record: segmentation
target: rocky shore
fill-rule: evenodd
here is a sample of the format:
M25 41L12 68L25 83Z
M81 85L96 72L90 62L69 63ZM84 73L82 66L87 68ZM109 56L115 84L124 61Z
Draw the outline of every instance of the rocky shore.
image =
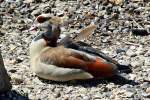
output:
M116 4L108 2L108 0L84 0L81 2L79 2L83 0L26 0L2 0L0 4L0 45L5 65L6 68L11 78L11 82L13 86L11 91L9 91L6 93L0 94L0 100L24 100L28 99L39 100L149 100L150 98L150 35L142 33L140 35L133 32L133 29L143 29L150 33L150 2L147 0L122 0L121 4ZM42 80L40 79L31 71L29 61L29 46L32 40L35 36L36 32L32 33L27 31L30 27L36 17L43 13L50 13L54 15L60 16L64 16L64 18L71 18L77 20L76 22L71 24L67 27L65 27L62 31L63 34L67 34L71 33L74 34L80 29L90 24L91 23L95 23L98 27L94 34L88 38L85 42L102 51L115 59L120 63L127 65L131 64L133 72L128 74L124 73L121 74L122 77L115 77L112 79L88 80L87 81L69 82L62 83L50 81Z

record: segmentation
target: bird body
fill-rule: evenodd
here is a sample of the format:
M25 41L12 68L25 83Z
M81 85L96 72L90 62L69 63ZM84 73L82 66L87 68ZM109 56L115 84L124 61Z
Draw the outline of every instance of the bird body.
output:
M118 74L118 69L117 62L114 61L110 58L98 52L94 49L88 49L86 50L70 41L64 40L64 45L63 43L58 44L57 42L60 35L60 27L58 23L54 23L56 24L54 26L51 22L51 26L49 23L46 28L47 31L36 36L36 37L32 42L30 46L30 57L31 67L33 71L34 72L40 77L45 79L57 81L65 81L81 79L101 78L111 77L117 74ZM76 39L80 39L84 37L87 37L96 27L94 26L89 26L81 32L82 34ZM48 19L41 16L39 18L41 23ZM89 32L87 33L84 36L84 32ZM74 45L75 46L69 45L73 43ZM89 52L84 52L84 51L88 51ZM90 31L87 30L90 29Z
M87 53L69 48L65 48L64 46L60 46L52 47L49 46L44 38L42 38L38 40L32 42L30 46L30 53L31 65L32 69L39 77L51 80L60 81L65 81L77 79L88 79L96 77L109 77L113 76L116 72L117 68L114 64L109 63L99 57L94 56L90 55Z
M54 65L56 64L60 64L62 63L60 59L64 58L62 57L58 57L61 56L58 51L58 50L62 48L63 47L50 48L52 47L46 46L46 41L43 40L45 39L39 39L41 40L34 41L31 43L30 50L30 60L32 71L34 71L37 75L38 76L45 79L59 81L66 81L76 79L87 79L92 78L94 77L90 74L80 69L72 68L65 68L58 66ZM64 53L69 54L68 50L67 52L66 50ZM48 54L46 57L43 55L47 54L48 52ZM37 51L37 48L41 48L39 49ZM58 53L59 55L56 54ZM57 51L55 51L56 49ZM64 52L60 52L62 53Z

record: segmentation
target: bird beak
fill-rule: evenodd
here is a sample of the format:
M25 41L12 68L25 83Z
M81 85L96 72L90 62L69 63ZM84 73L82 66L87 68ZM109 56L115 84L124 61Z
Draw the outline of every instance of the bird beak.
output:
M36 25L32 25L29 30L30 31L37 31L38 27Z

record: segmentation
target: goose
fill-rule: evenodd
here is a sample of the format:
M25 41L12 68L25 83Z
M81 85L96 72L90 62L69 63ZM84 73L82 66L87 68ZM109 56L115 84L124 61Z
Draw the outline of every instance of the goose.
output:
M57 41L58 41L61 32L60 27L61 24L57 24L61 22L60 21L56 23L51 20L51 19L55 18L51 16L46 16L46 17L42 15L43 16L38 16L36 20L41 24L42 22L42 24L46 22L46 24L42 25L34 25L34 28L32 27L30 30L37 28L41 27L45 29L45 32L40 34L35 37L30 45L30 62L32 71L36 73L36 75L42 78L55 81L67 81L74 80L98 78L102 78L111 77L117 74L118 74L118 66L116 65L116 61L111 60L111 62L104 58L99 56L95 55L79 50L72 48L68 48L67 46L63 45L58 45Z

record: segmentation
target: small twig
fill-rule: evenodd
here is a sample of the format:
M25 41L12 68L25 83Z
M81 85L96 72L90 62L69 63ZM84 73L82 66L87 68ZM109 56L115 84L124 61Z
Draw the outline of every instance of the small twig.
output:
M129 42L123 42L128 45L132 45L139 46L140 44L133 43Z
M135 19L132 19L135 24L136 24L138 28L143 29L144 29L140 24L135 21Z

